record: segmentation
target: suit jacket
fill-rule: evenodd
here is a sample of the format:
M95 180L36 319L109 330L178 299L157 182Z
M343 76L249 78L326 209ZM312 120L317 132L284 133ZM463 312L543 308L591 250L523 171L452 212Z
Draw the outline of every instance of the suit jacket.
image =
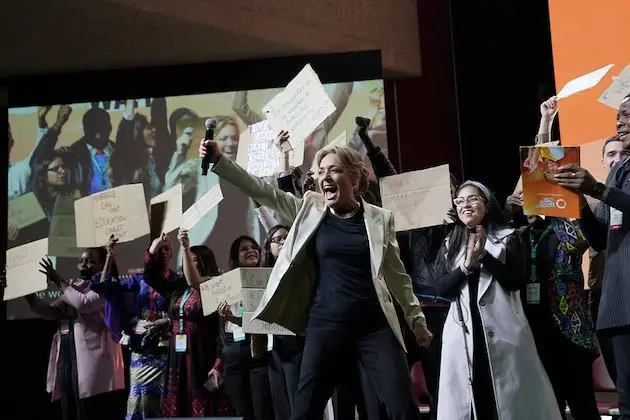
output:
M301 199L273 187L253 176L228 159L222 158L213 167L212 171L236 186L257 202L274 210L283 218L293 223L291 229L271 274L267 287L253 318L281 325L297 334L304 334L309 312L315 292L317 277L314 251L310 245L317 230L327 211L323 195L309 191ZM406 321L412 329L417 325L427 325L419 303L413 292L411 280L406 273L400 257L392 212L363 202L366 228L368 236L371 257L372 279L381 307L388 322L399 342L405 348L402 334L392 299L393 294L403 310Z
M594 215L588 205L584 207L580 225L591 246L598 251L606 250L606 258L599 311L597 322L597 330L605 330L630 326L630 282L627 281L630 275L630 158L616 164L609 174L606 183L610 189L606 199L598 204ZM609 230L611 207L623 212L622 226L618 229Z
M76 288L68 285L63 292L62 298L63 302L76 310L77 316L73 326L77 365L78 389L80 398L85 398L111 391L124 389L125 385L124 374L124 366L121 347L117 342L113 341L111 334L105 323L103 310L105 306L105 300L92 290L84 283ZM58 331L53 337L49 361L47 379L47 392L52 393L53 400L59 399L62 392L68 391L60 389L57 379L57 366L59 354L60 335Z

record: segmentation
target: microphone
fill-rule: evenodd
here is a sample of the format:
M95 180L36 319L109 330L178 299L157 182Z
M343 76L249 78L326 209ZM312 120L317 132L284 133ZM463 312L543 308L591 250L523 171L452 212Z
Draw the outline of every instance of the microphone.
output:
M210 118L205 121L206 134L205 135L204 140L213 140L214 135L214 131L216 127L216 121L214 118ZM202 172L202 176L207 176L208 171L210 164L210 154L207 153L203 159L201 164Z

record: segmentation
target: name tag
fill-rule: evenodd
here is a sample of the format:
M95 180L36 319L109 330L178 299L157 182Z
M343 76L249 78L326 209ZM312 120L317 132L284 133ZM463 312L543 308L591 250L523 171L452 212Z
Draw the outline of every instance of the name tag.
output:
M243 331L242 327L237 327L233 332L233 340L236 342L241 342L245 340L245 334Z
M187 336L184 334L178 334L176 335L175 346L176 352L186 352L187 348Z
M540 304L540 284L538 283L528 283L527 285L526 296L528 305L529 304Z
M134 329L134 333L140 335L144 335L147 331L147 327L149 324L149 322L145 320L138 320Z
M617 230L621 228L623 223L623 213L617 209L610 207L610 220L609 229L612 230Z

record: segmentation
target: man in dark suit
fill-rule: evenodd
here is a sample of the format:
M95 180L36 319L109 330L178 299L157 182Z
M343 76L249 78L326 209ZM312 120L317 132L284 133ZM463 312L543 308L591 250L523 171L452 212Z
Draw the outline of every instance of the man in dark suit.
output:
M630 158L626 158L614 166L609 174L605 185L596 181L588 171L575 165L561 167L555 177L559 185L576 190L583 194L601 200L593 214L585 200L583 202L581 226L589 242L594 249L607 251L597 327L598 332L609 335L612 341L617 372L616 384L619 397L620 419L630 419ZM630 150L630 94L622 101L617 117L617 134L625 150Z

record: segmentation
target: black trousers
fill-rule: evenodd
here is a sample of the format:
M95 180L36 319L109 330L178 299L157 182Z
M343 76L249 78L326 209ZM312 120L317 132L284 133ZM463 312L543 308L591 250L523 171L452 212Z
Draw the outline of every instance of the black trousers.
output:
M420 416L413 394L411 380L404 353L386 321L367 327L340 323L317 319L310 319L306 334L306 339L297 393L295 397L295 408L291 416L291 420L321 420L328 400L346 375L352 375L358 358L365 369L366 375L376 391L378 399L385 405L390 420L418 420Z
M379 399L375 388L371 382L364 367L358 359L354 372L342 378L333 394L332 401L335 420L356 420L355 409L358 416L359 420L387 420L388 418L386 409Z
M626 420L630 420L630 328L627 327L608 331L606 332L611 336L614 353L615 361L617 372L617 378L616 386L619 398L620 419Z
M611 335L597 331L597 336L600 346L601 353L610 377L615 384L617 378L615 359L613 348ZM589 296L589 303L594 325L597 325L597 320L601 295L601 289L591 289Z
M289 352L273 349L270 355L269 364L269 377L274 410L276 420L285 419L289 419L294 405L294 397L297 391L300 368L302 360L302 352Z
M222 355L224 366L224 387L233 408L238 416L242 416L244 420L270 420L274 419L268 371L268 356L258 360L252 358L248 339L240 342L234 342L228 339L223 349Z
M431 420L437 419L437 400L440 368L442 343L442 335L447 315L449 310L449 306L423 306L423 312L425 315L427 327L433 334L431 345L427 348L419 347L411 330L407 331L407 336L406 343L408 350L407 357L410 368L415 363L419 361L422 363L423 370L429 395L430 415Z
M552 384L559 408L564 419L566 404L570 408L572 417L576 420L599 420L600 416L598 410L593 383L592 372L593 355L586 350L570 342L552 321L544 326L533 326L537 349L542 363Z

